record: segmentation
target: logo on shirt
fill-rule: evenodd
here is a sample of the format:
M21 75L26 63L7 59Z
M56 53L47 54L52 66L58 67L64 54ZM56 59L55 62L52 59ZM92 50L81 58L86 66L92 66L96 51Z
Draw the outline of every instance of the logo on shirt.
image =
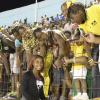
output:
M43 82L39 80L36 81L37 87L39 89L43 86Z
M97 22L95 20L91 23L93 26L97 24Z

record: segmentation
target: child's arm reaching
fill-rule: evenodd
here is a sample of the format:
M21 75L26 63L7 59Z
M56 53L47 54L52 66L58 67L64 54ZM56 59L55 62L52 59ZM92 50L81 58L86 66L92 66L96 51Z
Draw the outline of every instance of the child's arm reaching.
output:
M96 36L90 33L91 34L89 34L85 36L84 37L85 41L89 42L90 43L100 44L100 36Z
M64 57L64 60L66 64L72 63L83 64L87 65L88 63L88 57L82 56L80 57L74 57L70 59L66 59L68 58Z

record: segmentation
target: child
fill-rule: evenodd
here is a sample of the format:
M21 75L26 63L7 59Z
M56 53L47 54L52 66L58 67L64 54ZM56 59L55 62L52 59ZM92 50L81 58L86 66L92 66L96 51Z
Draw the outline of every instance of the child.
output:
M74 59L70 59L65 61L65 62L69 63L73 62L71 63L74 63L72 67L72 70L71 70L73 77L73 81L75 82L75 86L77 91L77 95L73 97L73 100L80 100L78 99L85 100L89 100L87 93L87 87L86 80L87 70L84 62L84 64L80 63L82 62L79 63L75 61L75 58L80 57L81 57L81 58L86 56L86 53L84 49L83 41L77 40L74 44L72 49L74 50L72 50L74 55Z
M45 100L45 98L43 90L43 77L41 75L41 71L42 71L44 66L44 62L42 57L38 55L34 55L36 56L33 56L30 62L30 67L29 65L30 69L30 70L24 74L22 81L22 100Z

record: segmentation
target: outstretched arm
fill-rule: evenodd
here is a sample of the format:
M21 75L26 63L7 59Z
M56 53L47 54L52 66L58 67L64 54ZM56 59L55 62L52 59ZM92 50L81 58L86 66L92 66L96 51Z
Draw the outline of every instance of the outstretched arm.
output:
M82 56L80 57L75 57L70 59L66 59L64 56L64 60L66 64L73 63L82 64L86 64L87 66L88 62L88 57Z
M96 36L90 33L91 34L86 35L84 38L87 42L91 43L100 44L100 35L98 36Z

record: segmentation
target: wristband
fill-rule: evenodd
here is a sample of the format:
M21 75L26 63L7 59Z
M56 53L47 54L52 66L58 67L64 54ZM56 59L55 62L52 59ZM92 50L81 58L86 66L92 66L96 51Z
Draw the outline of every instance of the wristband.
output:
M92 57L91 59L88 60L89 63L93 61Z

